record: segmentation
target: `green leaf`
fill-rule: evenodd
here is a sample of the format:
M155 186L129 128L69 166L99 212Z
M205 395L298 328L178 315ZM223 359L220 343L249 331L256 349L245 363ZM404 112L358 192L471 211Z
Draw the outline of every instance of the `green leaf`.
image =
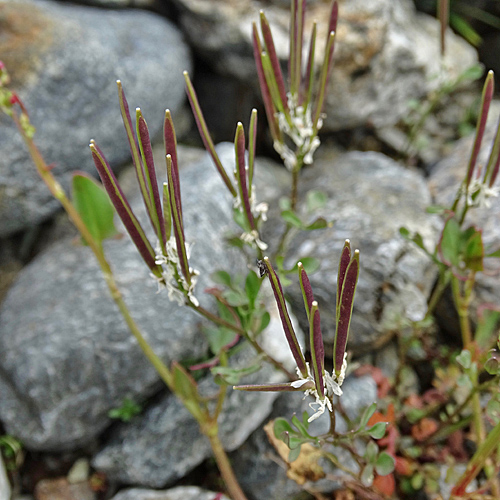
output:
M427 411L428 410L415 408L411 407L413 408L409 408L406 412L406 417L411 424L413 424L417 422L426 415Z
M368 463L375 463L376 459L377 456L379 452L379 448L377 444L373 441L369 441L367 445L363 456Z
M120 407L109 410L108 414L109 418L118 419L124 422L130 422L134 416L138 415L142 411L142 407L138 404L134 402L131 398L125 397Z
M242 368L235 368L218 366L211 369L211 372L214 377L216 382L222 385L232 385L230 386L238 385L241 378L248 375L254 373L260 369L261 365L259 364L255 364L250 366Z
M291 463L296 460L299 457L300 453L301 447L300 445L290 450L288 457L288 462Z
M332 224L322 217L319 217L310 224L304 227L305 230L312 230L323 229L327 227L331 227Z
M484 247L482 239L482 232L473 228L469 228L465 234L466 235L465 252L464 259L466 268L476 272L482 271L483 269Z
M72 180L72 194L73 202L85 225L95 240L100 243L105 239L116 235L117 231L113 222L115 210L105 190L95 180L85 173L74 173Z
M411 485L414 490L419 490L423 487L424 483L424 478L422 474L418 473L411 478Z
M259 334L266 329L270 322L271 318L270 313L266 311L262 314L261 318L261 322L258 328L256 333Z
M294 227L301 229L305 229L305 225L299 217L291 210L285 210L281 212L281 216L285 222Z
M463 349L459 355L457 355L456 360L464 369L469 369L471 365L471 353L467 350Z
M363 485L367 486L371 486L372 482L373 484L374 474L373 465L369 464L365 466L361 475L361 481Z
M457 219L452 218L447 221L444 228L441 243L441 251L444 258L447 262L456 267L458 267L460 263L461 232Z
M407 240L412 242L427 253L429 255L430 255L426 248L424 244L423 238L420 233L416 232L414 233L405 227L400 227L399 232L401 236Z
M231 277L229 273L223 270L219 270L211 274L211 279L216 283L224 285L230 287L231 285Z
M477 327L476 326L475 340L481 348L487 349L492 346L495 335L494 333L497 327L498 322L500 319L500 311L492 310L487 310L481 315L479 315Z
M281 418L281 417L274 420L274 429L273 427L275 437L287 443L288 445L288 437L284 441L284 436L294 432L292 426L285 418Z
M374 402L364 410L360 422L360 427L359 425L360 430L365 430L366 426L367 426L368 422L376 410L376 402Z
M324 207L327 201L327 195L325 192L318 190L312 190L307 193L306 198L306 207L308 212L313 212L319 209Z
M484 369L491 375L495 375L499 374L500 370L500 364L499 360L493 357L487 360L484 366Z
M250 232L251 228L249 227L247 219L244 212L240 210L234 208L233 213L233 219L238 226L242 228L245 232Z
M368 432L371 437L375 439L381 439L385 434L387 423L385 422L378 422L368 429Z
M196 419L201 421L204 416L201 407L196 382L179 363L175 362L172 365L174 381L174 391L177 397L181 399L186 408Z
M228 290L223 293L223 296L226 300L230 306L237 307L241 306L248 305L249 301L247 296L242 291L238 290Z
M430 214L437 214L442 215L446 212L447 208L443 206L439 205L431 205L426 208L426 212Z
M209 344L210 350L214 355L218 355L225 346L234 341L236 334L235 332L227 328L221 327L217 328L213 327L204 329L204 332L207 337Z
M500 402L498 398L498 394L494 397L487 403L486 410L488 417L491 418L496 424L500 419Z
M246 294L251 305L253 307L254 304L260 290L263 281L260 279L254 271L250 270L247 276L245 283L245 288Z
M393 457L386 452L382 452L378 457L375 464L375 469L378 474L382 476L386 476L394 471L395 461Z
M304 425L304 423L300 421L296 415L295 414L292 418L292 422L293 424L298 430L301 435L304 439L310 439L315 440L315 438L308 433L308 426Z

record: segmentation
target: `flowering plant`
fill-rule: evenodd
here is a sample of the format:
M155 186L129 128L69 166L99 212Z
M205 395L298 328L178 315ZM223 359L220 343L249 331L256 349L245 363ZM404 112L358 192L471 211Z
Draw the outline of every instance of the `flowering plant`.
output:
M316 411L307 421L312 422L325 412L325 408L333 412L332 396L342 396L341 386L345 378L347 363L346 347L353 305L355 291L359 274L359 253L357 249L352 256L350 242L346 239L340 258L338 274L336 309L336 328L333 357L334 365L332 374L325 371L324 362L324 347L322 337L318 304L314 299L312 288L306 272L302 264L298 263L299 277L307 317L309 321L309 335L311 350L311 363L306 362L289 316L280 280L267 257L264 258L263 265L264 274L268 275L273 291L288 344L297 365L296 370L298 379L285 384L251 385L236 386L234 389L256 391L303 391L306 396L313 396L315 401L309 404Z

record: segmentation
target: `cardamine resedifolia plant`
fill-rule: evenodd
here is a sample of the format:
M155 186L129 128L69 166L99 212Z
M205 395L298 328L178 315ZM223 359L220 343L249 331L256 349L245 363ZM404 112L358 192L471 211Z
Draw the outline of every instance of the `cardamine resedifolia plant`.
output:
M352 253L347 241L340 259L336 309L337 323L333 373L325 370L318 305L314 298L304 265L298 264L299 276L310 326L311 362L307 363L290 320L278 274L264 255L267 245L261 238L261 226L266 221L267 204L256 202L256 191L253 182L256 143L257 111L251 113L247 143L243 125L238 122L235 135L235 162L234 181L230 178L216 152L189 76L185 73L187 93L203 142L233 199L233 218L242 230L238 238L250 263L259 260L261 271L269 277L287 340L297 365L297 378L260 346L258 338L269 322L269 314L258 297L262 282L252 269L247 275L244 290L237 290L244 298L237 304L230 302L223 291L210 291L217 302L218 314L202 307L197 297L196 283L199 273L190 263L190 246L185 237L175 130L170 111L165 112L163 136L167 177L159 188L147 123L140 109L136 109L134 125L121 82L117 81L120 109L140 190L155 240L150 240L127 200L103 152L93 139L90 143L91 154L108 198L87 175L75 174L73 185L74 201L69 199L41 156L33 141L35 130L20 99L7 88L8 76L2 65L0 76L0 106L14 121L24 139L39 173L53 194L60 202L98 260L110 292L126 322L147 357L171 391L177 395L196 420L212 446L213 454L230 495L235 500L246 500L219 439L217 421L223 406L229 383L234 384L245 371L231 370L229 359L240 339L247 341L255 350L260 360L265 359L287 375L291 381L274 389L301 391L315 399L311 404L315 411L307 424L328 410L331 416L332 426L329 436L314 437L309 434L304 422L302 439L310 440L319 446L328 442L350 442L358 436L381 438L385 429L385 423L367 428L368 420L375 410L375 405L369 407L362 418L357 433L340 436L335 432L334 396L340 396L346 368L346 344L359 268L359 252ZM212 402L199 393L197 382L179 362L167 366L156 356L132 318L117 286L112 269L105 256L102 241L115 231L110 217L106 224L101 216L115 208L159 290L166 289L169 299L189 308L215 324L217 341L212 342L214 358L198 366L211 369L221 387ZM267 20L261 12L262 45L255 25L253 32L257 69L274 144L292 174L291 212L296 211L298 174L303 165L311 165L313 153L319 144L318 132L322 123L322 110L332 60L334 34L337 18L337 3L332 5L324 62L318 83L313 66L316 43L316 25L312 32L306 71L303 76L301 59L306 1L292 0L289 70L290 91L285 95L284 82ZM352 446L351 452L367 475L377 463L379 474L390 472L392 461L384 455L365 457ZM226 273L218 272L219 281L236 291L235 281ZM364 480L357 471L350 474L361 484ZM313 229L324 227L321 221L308 228ZM280 243L280 251L285 252L285 245ZM301 449L294 447L295 458Z

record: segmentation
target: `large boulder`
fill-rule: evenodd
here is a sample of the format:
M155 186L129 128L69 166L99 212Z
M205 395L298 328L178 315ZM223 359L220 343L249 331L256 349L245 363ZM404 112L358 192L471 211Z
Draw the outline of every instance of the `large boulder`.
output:
M162 491L145 489L143 488L132 488L123 490L111 498L113 500L213 500L217 498L221 500L228 500L228 497L211 491L204 490L195 486L181 486Z
M318 272L309 277L320 310L323 336L327 345L333 342L335 327L335 302L338 262L345 239L351 239L352 247L360 249L360 272L354 305L348 349L357 355L384 345L405 318L414 321L422 319L427 309L427 300L436 276L436 268L424 253L399 235L400 226L413 231L419 231L428 245L433 244L438 234L438 220L425 212L426 207L432 203L430 193L422 174L407 169L385 155L372 152L353 152L339 155L328 148L320 151L313 166L303 171L299 183L299 197L304 201L309 191L318 189L327 195L327 203L313 215L307 212L302 203L302 219L310 222L319 215L332 222L333 226L325 229L292 233L288 243L287 267L291 267L299 258L312 257L319 259L321 266ZM292 276L293 282L288 291L295 312L305 328L307 324L298 278ZM275 214L271 211L269 233L264 233L266 241L277 241L281 223ZM282 196L288 195L288 187L283 187Z
M159 389L159 378L131 335L109 293L95 259L88 248L67 240L52 245L23 270L0 308L0 394L0 419L8 432L19 438L28 449L49 450L73 449L90 441L109 425L108 410L121 405L125 397L143 400ZM206 352L206 341L200 327L200 317L168 300L166 293L156 294L157 287L131 241L127 238L105 242L105 252L115 271L118 284L134 318L159 357L168 363L185 358L196 358ZM209 274L218 268L244 273L247 265L239 252L227 250L223 236L232 226L229 195L207 155L202 162L181 171L184 221L187 241L193 242L191 263L201 274L195 293L201 302L209 307L211 303L203 291L211 282ZM140 214L144 211L142 199L138 198L137 194L130 198L133 209Z
M0 1L0 22L2 26L1 57L12 77L12 89L16 90L28 109L32 123L38 129L34 139L47 163L55 165L54 172L64 186L68 186L71 170L95 171L88 148L89 139L94 138L107 153L110 163L115 166L127 160L129 154L119 110L115 80L122 79L132 111L136 105L142 108L153 136L161 129L164 111L168 106L175 115L184 99L183 70L191 68L190 52L177 28L160 16L144 11L120 11L78 6L41 0ZM7 117L0 115L0 151L0 237L37 224L49 217L60 207L38 176L18 131Z
M412 0L340 0L339 5L339 18L332 75L325 109L327 116L324 130L343 130L371 124L376 127L394 125L408 112L408 100L422 97L447 81L451 81L478 60L475 50L449 30L446 35L447 51L443 61L439 53L439 21L424 14L417 14ZM278 55L284 62L288 57L288 26L290 2L269 2L264 0L231 2L220 2L216 0L173 0L179 7L179 19L186 36L196 51L219 72L233 76L246 83L257 81L251 46L252 22L258 22L258 10L263 9L271 25ZM330 2L308 2L306 21L306 41L309 37L312 20L318 20L319 39L316 62L318 69L321 61L329 14ZM442 72L442 64L448 71Z

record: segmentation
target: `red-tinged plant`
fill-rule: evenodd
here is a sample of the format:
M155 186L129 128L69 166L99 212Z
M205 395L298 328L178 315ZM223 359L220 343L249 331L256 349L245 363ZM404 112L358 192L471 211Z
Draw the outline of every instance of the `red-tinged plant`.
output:
M326 408L333 413L333 395L342 396L341 386L345 378L346 366L346 345L355 291L359 274L359 251L357 250L351 255L350 241L346 240L340 259L336 307L337 328L335 333L334 358L337 362L334 366L334 370L331 375L324 369L324 347L322 338L318 303L314 299L313 292L306 272L300 262L298 266L300 286L302 291L306 313L309 323L309 340L311 348L311 364L306 362L293 327L286 305L282 287L278 276L267 257L264 258L265 272L269 278L271 284L287 341L297 366L298 380L284 384L269 384L238 386L234 387L239 390L280 391L304 391L305 395L312 395L316 400L309 405L317 411L308 419L309 423L322 415Z

